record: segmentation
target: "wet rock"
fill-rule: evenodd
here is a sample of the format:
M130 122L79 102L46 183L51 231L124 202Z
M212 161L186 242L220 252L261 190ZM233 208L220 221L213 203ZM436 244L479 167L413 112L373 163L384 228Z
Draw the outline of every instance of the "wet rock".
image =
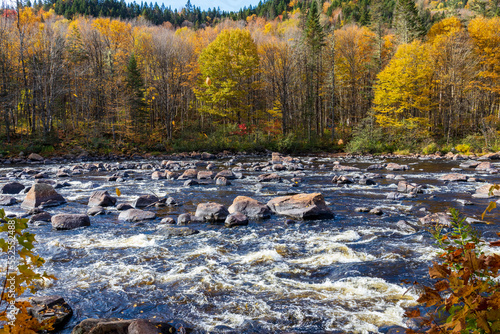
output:
M211 163L207 165L206 168L208 170L213 170L217 168L215 164Z
M417 231L414 227L404 220L401 220L397 222L396 225L400 231L407 233L416 233Z
M53 325L54 330L60 330L67 322L73 314L73 312L71 308L62 297L58 296L42 296L40 297L30 297L25 299L32 305L26 309L29 315L41 322L44 321L55 318L55 321Z
M228 210L222 205L217 203L211 202L206 203L202 203L198 204L195 216L201 218L205 221L211 222L224 221L229 214Z
M292 225L297 223L297 222L291 219L285 219L284 224L287 225Z
M175 219L170 217L165 217L167 218L163 218L160 222L160 224L175 225L176 223Z
M173 180L178 178L179 177L179 173L171 171L166 171L165 174L166 179L169 180Z
M327 207L322 194L318 193L313 193L311 194L300 194L288 196L283 196L272 199L267 204L271 211L277 214L291 217L297 219L314 219L333 218L333 214L329 208Z
M106 213L105 209L101 206L94 206L87 210L87 215L91 216L102 215L106 214Z
M368 178L363 178L358 181L358 184L363 185L374 185L378 184L373 180Z
M283 171L287 169L287 167L281 164L275 164L272 166L272 170L275 171Z
M68 230L77 228L82 227L90 226L90 220L88 216L84 214L59 214L51 217L52 227L57 230Z
M167 236L187 236L197 234L200 232L198 230L183 226L179 226L175 227L164 225L162 225L158 227L157 232L160 234Z
M237 226L243 226L248 225L248 218L243 213L239 212L234 212L227 216L225 220L225 227L229 228Z
M227 186L232 184L224 177L220 177L216 179L216 185L221 186Z
M464 206L469 205L473 205L474 203L470 201L462 199L456 199L456 203L457 202L462 205Z
M273 164L277 164L282 162L282 158L281 154L277 152L273 152L271 158L271 163Z
M360 168L352 166L348 166L337 164L339 165L334 165L333 170L334 171L359 171L360 169Z
M356 212L364 213L366 212L370 212L370 208L366 207L358 207L353 210Z
M0 198L0 206L11 206L17 204L17 202L16 198L13 197L8 195L1 195Z
M488 171L492 169L493 167L493 166L490 162L484 161L486 162L482 162L478 165L475 168L476 171Z
M205 180L211 180L212 178L214 173L211 171L199 171L197 175L197 179L200 180L204 179Z
M422 193L422 188L421 186L414 183L410 183L406 181L400 181L398 184L398 189L397 187L398 192L405 193L411 193L415 194L418 193Z
M16 182L10 182L12 183L8 183L2 186L0 190L0 194L19 194L24 188L25 190L25 186L20 183Z
M281 181L281 177L277 174L273 173L268 173L266 174L262 174L257 177L258 182L279 182Z
M479 156L479 160L499 160L500 158L500 152L495 152L497 153L489 153L484 155L480 157Z
M118 220L123 221L135 222L155 219L156 215L154 212L136 209L128 209L130 210L123 211L119 214L118 219Z
M48 174L44 173L37 173L39 174L35 174L34 177L36 179L41 179L48 178Z
M411 198L417 196L413 193L408 194L404 194L396 192L391 192L386 195L387 200L388 199L393 200L399 200L407 198Z
M467 180L467 176L463 174L457 173L451 173L453 174L448 174L443 176L440 178L442 181L455 182L466 182Z
M28 222L30 223L41 222L50 222L52 217L50 213L43 211L41 211L31 216Z
M467 161L460 164L459 167L464 168L476 168L480 163L481 162L475 161L469 160L471 161Z
M472 197L477 198L485 198L496 197L500 197L500 190L493 190L492 195L489 194L490 190L491 187L495 185L488 183L486 184L485 184L476 190L475 194L472 195Z
M39 162L44 160L44 158L38 154L34 153L32 153L28 156L28 160L34 161L38 161Z
M118 211L122 211L130 209L134 209L132 208L134 207L129 204L125 203L121 203L119 204L118 204L116 208Z
M183 184L183 186L187 187L199 185L199 182L195 181L197 180L189 179L191 180L186 180Z
M249 197L245 196L237 196L233 201L232 205L228 208L228 212L232 214L233 213L240 212L248 217L252 218L261 219L269 218L271 215L271 211L267 205Z
M408 165L402 165L395 163L388 163L385 168L390 171L402 171L407 170L409 169Z
M212 154L207 152L203 152L200 157L201 160L212 160L216 157Z
M165 204L168 206L178 206L180 205L173 197L169 197L165 200Z
M379 208L374 208L369 211L370 214L379 215L383 215L383 211Z
M177 223L177 225L185 225L191 223L199 223L203 222L203 218L197 217L188 213L186 213L178 216Z
M90 207L99 206L104 207L113 206L115 205L117 200L113 197L106 191L98 190L100 191L94 191L91 195L89 199L88 206Z
M151 178L152 180L156 180L165 179L165 173L158 171L156 171L152 173Z
M134 320L124 320L115 318L105 319L98 319L90 318L82 321L77 326L73 328L71 334L128 334L128 328Z
M70 175L69 173L62 171L58 171L55 176L59 178L69 177Z
M367 170L382 170L384 167L384 165L380 164L374 164L369 166L368 165Z
M197 175L198 173L196 169L189 169L185 171L184 172L178 179L180 180L193 179L197 178Z
M433 226L438 225L451 226L451 220L449 216L445 213L440 212L438 213L434 213L418 219L419 223L424 226Z
M224 177L228 180L236 179L235 175L234 174L231 170L223 170L218 173L217 173L215 177L216 179L220 177Z
M332 178L332 183L335 183L339 185L347 184L351 184L355 182L350 178L346 176L342 175L341 176L337 175Z
M144 208L154 204L155 203L159 201L159 199L157 196L153 195L142 195L134 201L133 206L133 207L138 208Z
M50 206L57 206L66 203L66 201L60 194L56 192L52 186L47 184L41 183L35 183L31 188L27 194L21 206L23 208L27 208L29 209L37 207L41 205L45 207Z

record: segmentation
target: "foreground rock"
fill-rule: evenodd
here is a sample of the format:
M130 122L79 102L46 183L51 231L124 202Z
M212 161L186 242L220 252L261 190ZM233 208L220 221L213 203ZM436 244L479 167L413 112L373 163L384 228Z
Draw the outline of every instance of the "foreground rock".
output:
M228 213L232 214L236 212L240 212L248 217L252 218L261 219L269 218L271 215L271 211L267 205L249 197L245 196L237 196L233 201L232 205L228 209Z
M287 216L298 219L320 219L333 218L334 216L331 210L327 207L322 194L318 193L313 193L311 194L300 194L288 196L283 196L272 199L267 204L271 211L277 214Z
M83 214L59 214L51 217L52 227L57 230L68 230L77 228L81 227L90 226L90 220L88 216Z
M1 195L0 198L0 206L11 206L16 204L17 202L16 198L12 197L13 196Z
M133 206L133 207L138 208L142 208L150 206L159 201L159 199L157 196L151 195L142 195L134 201Z
M156 215L154 212L137 209L129 209L121 212L118 217L118 220L123 221L136 222L155 219Z
M66 200L60 194L56 192L52 186L44 183L35 183L31 188L27 194L21 206L21 207L29 209L35 208L41 205L46 206L57 206L66 203Z
M500 190L493 190L492 195L488 194L490 193L490 188L495 185L489 183L482 186L476 190L475 194L472 195L472 197L477 198L485 198L496 197L500 197Z
M228 210L222 205L217 203L211 202L206 203L202 203L198 204L195 216L201 218L205 221L211 222L224 221L229 214Z
M17 182L13 182L3 185L0 189L0 194L19 194L24 188L25 190L25 186Z
M27 308L28 313L34 318L41 322L55 317L55 321L53 325L54 330L60 330L67 322L71 317L73 313L71 308L62 297L58 296L45 296L41 297L31 297L26 299L32 306Z
M438 213L433 213L421 218L418 220L421 225L426 226L433 226L438 225L451 226L451 218L445 213L440 212Z
M72 330L71 334L160 334L183 333L191 333L192 329L182 327L182 329L178 330L172 324L165 322L157 322L144 319L137 319L125 320L116 318L104 319L98 319L90 318L84 320L80 323Z
M248 225L248 220L247 216L240 212L236 212L227 216L225 220L225 227L231 228L231 227Z
M89 207L99 206L102 207L114 206L115 205L117 200L113 197L106 191L99 190L101 191L96 191L91 194L88 204Z

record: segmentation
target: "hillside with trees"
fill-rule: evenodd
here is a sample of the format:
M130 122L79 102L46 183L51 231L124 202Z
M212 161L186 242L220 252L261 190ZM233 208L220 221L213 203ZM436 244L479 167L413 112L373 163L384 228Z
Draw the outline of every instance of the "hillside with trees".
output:
M355 152L421 152L448 151L455 148L466 153L500 149L500 23L498 2L477 0L467 2L398 0L266 1L231 14L217 9L203 11L188 2L182 12L151 4L88 0L51 0L45 3L38 2L1 9L0 14L0 136L3 143L0 153L5 154L27 151L47 153L80 149L127 153L143 150L151 152L205 150L347 150Z

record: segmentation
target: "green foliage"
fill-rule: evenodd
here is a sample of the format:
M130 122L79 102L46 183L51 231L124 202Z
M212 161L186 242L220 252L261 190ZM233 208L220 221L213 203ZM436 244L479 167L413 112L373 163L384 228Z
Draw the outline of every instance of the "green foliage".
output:
M348 143L346 147L346 151L352 153L376 153L393 152L394 147L385 140L384 135L382 129L378 127L374 127L373 122L374 124L373 118L365 118L354 130L352 139Z
M323 30L322 26L319 20L318 6L316 1L312 1L311 6L309 10L306 25L304 32L307 45L311 48L312 53L315 54L319 53L322 47L325 46L325 34Z
M422 153L427 155L429 154L433 154L437 152L438 150L438 145L434 142L432 142L426 146L422 149Z
M6 321L0 329L0 333L35 333L41 330L51 329L54 319L42 324L28 314L26 308L31 305L27 302L18 301L18 299L26 290L30 290L34 294L36 281L42 279L56 279L53 275L36 273L35 270L44 264L44 259L35 254L33 250L36 242L35 235L26 231L28 227L27 219L14 218L6 217L4 209L0 209L0 232L7 232L8 236L7 240L0 238L0 248L2 252L7 255L8 261L6 272L2 271L2 275L5 279L1 296L0 303L0 321ZM14 319L9 319L10 305L15 305L19 310ZM15 268L10 266L15 264Z
M484 242L480 239L479 234L472 226L465 222L465 217L461 216L457 210L451 209L452 218L451 227L448 231L439 225L433 232L433 236L441 250L439 254L440 263L434 262L429 271L429 276L437 282L432 286L424 286L418 302L428 307L436 307L435 312L426 315L424 323L428 328L425 332L430 334L445 333L468 333L491 334L500 332L500 288L498 279L500 267L500 254L487 255L480 249ZM444 311L448 315L444 323L440 323L436 316ZM420 313L417 309L406 313L410 317L419 317ZM490 242L490 246L500 246L500 241ZM406 333L415 333L412 329Z

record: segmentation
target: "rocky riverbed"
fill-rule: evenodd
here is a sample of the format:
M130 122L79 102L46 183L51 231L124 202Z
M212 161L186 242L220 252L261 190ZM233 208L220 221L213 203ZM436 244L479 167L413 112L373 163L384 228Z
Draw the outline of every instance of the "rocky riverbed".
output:
M95 326L123 326L131 332L152 324L133 320L144 319L181 331L186 329L201 333L378 333L414 325L402 316L405 308L415 306L417 294L402 283L402 279L427 281L427 267L437 252L426 229L436 224L448 224L447 207L457 207L489 239L494 239L498 228L498 213L494 210L483 223L479 218L490 200L488 192L490 184L499 183L500 154L469 158L464 156L362 157L348 156L290 157L275 153L257 156L204 153L157 158L136 157L132 159L95 160L85 156L50 159L34 156L2 160L0 167L0 205L8 214L30 218L30 228L37 236L37 250L47 261L44 269L58 277L55 282L40 282L39 296L60 295L72 307L73 315L60 332L69 333L86 318L126 320L88 321L75 330Z

